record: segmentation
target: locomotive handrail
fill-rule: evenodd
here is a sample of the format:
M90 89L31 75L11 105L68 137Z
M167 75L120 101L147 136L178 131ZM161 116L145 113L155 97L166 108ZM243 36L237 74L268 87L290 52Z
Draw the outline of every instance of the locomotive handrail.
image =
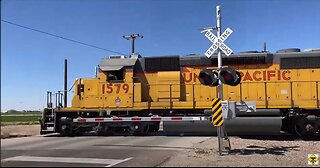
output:
M318 91L319 87L319 83L317 80L316 85L316 94L317 104L317 108L320 108L319 105L320 107L319 102L320 104L319 99L319 89Z
M53 108L52 97L53 96L55 96L55 106L59 108L62 107L62 99L64 90L59 90L57 91L53 91L55 92L49 91L47 91L47 108ZM70 92L73 88L77 82L79 80L75 80L75 81L69 90L65 91L67 92Z

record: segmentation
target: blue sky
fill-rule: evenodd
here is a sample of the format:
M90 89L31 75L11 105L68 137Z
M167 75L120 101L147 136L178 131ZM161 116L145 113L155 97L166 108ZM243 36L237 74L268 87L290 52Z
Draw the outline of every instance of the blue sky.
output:
M221 5L222 11L222 32L229 26L234 32L225 42L236 53L241 51L256 50L261 51L266 40L269 52L274 52L280 49L294 47L303 49L314 48L320 48L320 0L314 0L1 0L1 19L75 40L130 55L131 42L123 39L123 34L142 33L145 38L136 40L135 50L143 56L176 55L198 54L203 55L211 43L198 29L209 26L216 26L216 19L215 10L217 5ZM63 89L63 69L64 59L68 59L68 83L70 88L75 78L94 76L94 68L99 62L103 58L114 53L89 47L25 29L1 22L1 112L9 109L26 110L39 110L45 107L46 90L54 91ZM72 94L70 91L69 96L69 107Z

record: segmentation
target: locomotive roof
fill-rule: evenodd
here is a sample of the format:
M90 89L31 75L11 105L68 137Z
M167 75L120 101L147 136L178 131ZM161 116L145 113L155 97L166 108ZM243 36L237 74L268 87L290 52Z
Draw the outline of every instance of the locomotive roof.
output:
M177 55L165 56L148 56L140 58L112 58L104 59L100 62L99 66L102 71L115 71L127 66L134 67L135 70L152 71L165 71L178 70L182 67L187 66L197 66L216 65L218 61L217 58L217 54L209 58L203 55L197 55L193 54L191 55L181 56ZM229 56L222 55L223 62L225 65L262 64L271 64L275 63L283 65L288 63L289 61L292 66L296 66L302 61L306 60L315 64L313 67L318 67L320 63L320 50L315 51L295 52L280 52L276 53L262 52L251 51L242 53L233 54Z
M102 71L114 71L119 70L124 67L127 66L134 66L137 60L137 58L130 58L122 59L124 58L116 59L106 59L108 58L104 59L100 62L99 66Z

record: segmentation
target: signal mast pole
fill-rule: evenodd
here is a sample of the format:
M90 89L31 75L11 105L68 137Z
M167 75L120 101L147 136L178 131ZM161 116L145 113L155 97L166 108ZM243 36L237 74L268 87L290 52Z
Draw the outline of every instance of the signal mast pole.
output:
M217 127L217 132L219 148L219 154L222 155L222 151L223 139L222 139L224 136L224 125ZM219 40L221 33L221 11L220 6L216 6L217 25L217 37ZM219 80L219 85L217 86L218 92L218 97L222 102L223 100L223 88L221 80ZM219 47L218 50L218 69L221 69L222 67L222 60L221 51Z
M221 17L220 6L216 6L216 10L217 22L217 38L220 38L221 32ZM217 86L218 88L218 99L219 97L222 101L223 99L223 92L222 83L219 79L219 85ZM218 47L218 68L221 69L222 65L222 60L221 51Z
M223 83L231 86L235 86L239 84L241 79L240 73L236 71L231 68L222 66L222 57L221 52L223 52L228 56L232 54L232 49L231 49L223 43L230 35L233 31L228 27L221 35L221 10L220 6L216 6L216 10L217 26L215 27L211 27L203 28L203 32L202 30L201 33L206 32L205 35L213 44L211 46L204 54L209 58L213 55L216 50L218 51L218 72L215 70L210 71L202 70L199 74L199 80L201 84L213 87L213 86L217 86L217 93L218 101L212 98L212 108L211 110L213 114L212 117L212 122L214 126L217 126L217 134L219 145L219 154L222 155L222 144L225 151L230 151L231 148L230 141L227 136L226 130L225 130L223 122L224 118L228 119L233 117L229 117L229 112L233 112L236 110L230 111L229 106L229 101L223 101ZM210 31L215 30L213 29L217 30L217 36ZM224 145L227 140L228 144ZM210 67L206 69L211 69ZM208 80L204 78L210 79Z

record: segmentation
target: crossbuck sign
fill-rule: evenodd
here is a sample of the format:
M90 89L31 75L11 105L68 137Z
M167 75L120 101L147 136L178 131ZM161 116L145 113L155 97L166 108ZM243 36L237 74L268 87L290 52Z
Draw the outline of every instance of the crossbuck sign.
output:
M232 53L232 49L231 49L226 45L223 42L230 36L233 31L229 28L227 28L219 38L212 33L212 29L210 29L202 31L203 32L201 33L206 32L205 35L213 44L211 46L205 53L205 54L208 58L219 48L228 56Z

